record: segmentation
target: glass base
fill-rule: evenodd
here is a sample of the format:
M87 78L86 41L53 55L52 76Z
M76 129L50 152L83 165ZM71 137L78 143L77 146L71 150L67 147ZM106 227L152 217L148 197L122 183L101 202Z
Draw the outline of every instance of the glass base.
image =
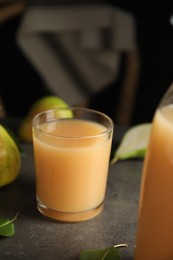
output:
M77 213L68 213L56 211L48 208L44 206L38 202L37 205L37 207L40 213L41 213L45 216L53 220L55 220L59 222L65 222L72 223L86 221L97 216L102 210L103 208L103 203L96 208L91 210Z

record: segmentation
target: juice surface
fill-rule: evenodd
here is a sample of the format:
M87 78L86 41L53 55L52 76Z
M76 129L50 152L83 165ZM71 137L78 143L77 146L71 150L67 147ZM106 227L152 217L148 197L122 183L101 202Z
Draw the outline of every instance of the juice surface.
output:
M173 106L167 106L156 111L153 123L153 128L147 153L144 164L141 188L141 193L139 209L139 213L136 244L135 255L135 260L173 260Z
M90 121L72 119L68 120L60 120L57 122L52 122L41 125L41 129L54 136L53 138L48 135L38 134L37 135L33 134L34 142L34 148L36 172L36 190L38 199L47 207L50 209L62 212L80 212L92 209L100 205L103 201L105 194L111 144L111 137L106 134L101 134L107 130L104 126ZM99 138L93 136L100 134Z

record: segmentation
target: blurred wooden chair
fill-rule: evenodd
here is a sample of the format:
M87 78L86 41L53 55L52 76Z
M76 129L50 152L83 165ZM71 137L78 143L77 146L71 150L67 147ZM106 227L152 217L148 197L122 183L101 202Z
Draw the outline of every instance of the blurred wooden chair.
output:
M138 83L140 70L140 58L138 50L134 51L131 51L127 53L124 76L123 77L121 86L121 90L119 99L117 109L115 116L114 121L121 125L130 125L131 123L132 117L133 115L134 105L137 94Z
M3 102L2 101L1 96L0 98L0 118L5 118L6 116L6 114Z
M14 17L20 14L25 10L26 4L25 0L0 0L0 25L5 23L7 22ZM6 115L6 113L4 105L1 96L0 99L0 118L4 118Z
M1 4L0 11L0 24L7 22L7 21L15 16L20 14L21 13L25 10L26 4L25 0L0 0L0 6Z
M121 9L112 7L108 5L75 5L71 6L52 5L48 4L43 6L38 3L27 8L17 35L17 41L22 51L30 61L41 76L50 90L56 95L60 96L70 105L74 105L87 102L91 96L105 88L112 82L116 82L119 73L121 54L125 52L127 55L125 72L121 89L118 108L116 112L116 123L124 125L130 122L136 92L139 63L138 49L136 39L135 21L132 14Z

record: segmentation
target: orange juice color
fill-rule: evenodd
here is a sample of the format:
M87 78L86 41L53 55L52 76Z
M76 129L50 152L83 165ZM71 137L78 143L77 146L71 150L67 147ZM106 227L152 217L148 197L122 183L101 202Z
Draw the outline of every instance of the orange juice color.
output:
M157 110L153 122L153 127L147 154L144 165L142 181L138 223L137 230L137 234L135 254L135 260L173 260L173 106L166 106Z
M105 127L100 124L89 121L72 119L70 120L60 120L57 122L44 123L40 128L55 137L40 133L38 134L33 133L36 174L36 191L38 201L47 208L55 212L69 213L84 212L92 210L102 204L105 196L107 177L112 136L102 133L107 130ZM89 214L88 218L92 217ZM91 136L100 135L96 137Z

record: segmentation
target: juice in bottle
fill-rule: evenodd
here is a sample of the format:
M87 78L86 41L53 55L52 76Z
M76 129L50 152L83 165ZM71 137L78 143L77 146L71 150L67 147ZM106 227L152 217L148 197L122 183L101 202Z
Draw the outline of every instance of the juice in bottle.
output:
M173 105L167 105L157 108L153 121L152 131L148 148L144 164L141 187L137 232L135 254L135 260L173 260Z

